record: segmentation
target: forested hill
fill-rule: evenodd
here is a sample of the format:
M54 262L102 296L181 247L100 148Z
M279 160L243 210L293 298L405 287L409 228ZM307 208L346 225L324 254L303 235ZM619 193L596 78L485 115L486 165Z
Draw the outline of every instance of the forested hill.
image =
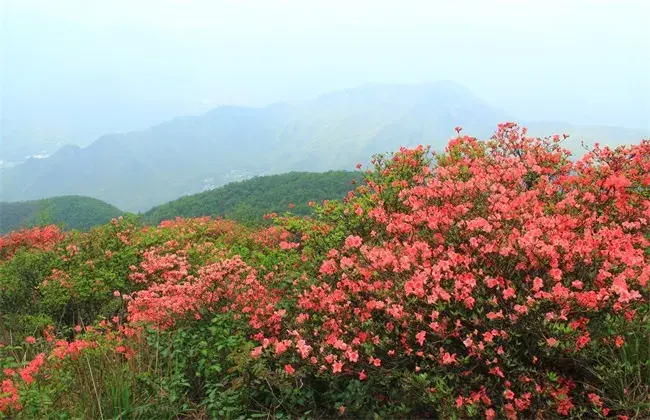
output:
M184 197L153 208L142 215L145 223L156 224L163 220L172 219L176 217L197 217L204 216L223 217L250 224L260 224L265 214L274 213L282 213L289 210L290 203L296 206L291 209L292 214L303 215L309 213L309 201L321 202L326 199L343 199L347 193L356 187L351 184L362 181L362 174L357 172L343 171L329 171L324 173L294 172L278 175L256 177L243 181L231 183L216 189Z
M66 229L73 229L86 230L92 227L106 223L124 213L116 207L100 200L93 198L81 196L62 196L32 201L16 202L0 202L0 235L24 227L29 227L40 224L57 224Z

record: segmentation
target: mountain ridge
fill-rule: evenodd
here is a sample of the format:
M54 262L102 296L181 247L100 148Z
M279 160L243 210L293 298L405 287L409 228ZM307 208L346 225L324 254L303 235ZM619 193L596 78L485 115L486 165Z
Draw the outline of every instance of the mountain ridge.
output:
M96 197L127 211L143 211L181 196L249 177L299 171L318 171L352 169L357 162L366 162L373 153L392 151L402 146L429 144L440 150L454 134L454 126L461 125L467 134L480 138L490 138L498 123L515 119L476 96L467 88L454 82L444 81L418 85L392 84L374 84L322 94L311 100L292 103L280 102L263 107L223 105L198 116L181 116L143 130L104 135L84 148L62 148L47 159L33 159L2 172L2 201L22 201L62 195L80 195ZM644 133L631 129L574 126L568 123L530 122L531 134L543 136L569 131L572 137L567 144L578 151L581 138L604 138L603 143L639 141Z

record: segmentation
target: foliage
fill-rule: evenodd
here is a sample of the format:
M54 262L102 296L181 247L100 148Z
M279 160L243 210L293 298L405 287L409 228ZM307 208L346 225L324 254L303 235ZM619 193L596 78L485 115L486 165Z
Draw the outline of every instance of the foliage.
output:
M177 217L187 218L208 216L225 218L250 225L260 225L264 220L262 216L273 213L283 213L290 209L293 214L306 215L310 213L309 202L321 202L326 199L341 199L353 188L353 184L363 180L355 172L339 171L330 171L325 173L295 172L280 175L257 177L244 181L231 183L217 189L184 197L156 207L144 213L143 222L154 224Z
M650 228L650 141L615 149L596 147L578 160L560 146L560 138L533 139L517 126L508 122L487 142L458 134L439 155L422 146L376 157L363 182L343 200L318 203L310 216L274 215L272 226L247 227L228 220L205 218L167 220L154 227L140 225L138 218L126 217L86 233L61 233L56 229L15 232L0 241L0 278L4 375L0 410L13 418L180 418L555 418L647 418L650 414Z
M18 202L0 202L0 233L6 233L26 227L43 226L50 224L60 225L68 230L86 230L106 223L124 213L118 209L100 200L88 197L72 196L63 196L34 201Z

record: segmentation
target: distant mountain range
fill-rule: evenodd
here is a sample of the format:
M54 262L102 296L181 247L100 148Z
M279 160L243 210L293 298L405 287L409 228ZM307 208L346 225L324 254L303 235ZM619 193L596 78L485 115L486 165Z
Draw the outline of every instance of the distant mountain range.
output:
M84 136L80 133L72 134L58 127L41 126L0 116L0 169L10 167L23 162L29 158L43 158L52 154L62 147L67 144L83 145L91 143L88 136Z
M277 104L262 108L223 106L197 117L180 117L142 131L102 136L87 147L65 146L46 159L32 159L1 172L1 200L16 201L63 195L83 195L98 198L130 212L142 211L182 196L254 176L299 171L324 171L334 169L352 169L357 162L367 162L374 153L392 151L402 146L430 144L436 149L442 149L454 134L453 127L462 126L466 134L488 139L499 122L517 120L473 95L469 90L453 82L440 82L424 85L372 85L327 94L310 101L292 104ZM579 151L581 141L615 144L637 142L649 134L642 131L608 127L582 127L553 122L529 123L518 121L530 128L531 134L546 135L565 132L573 135L566 145Z

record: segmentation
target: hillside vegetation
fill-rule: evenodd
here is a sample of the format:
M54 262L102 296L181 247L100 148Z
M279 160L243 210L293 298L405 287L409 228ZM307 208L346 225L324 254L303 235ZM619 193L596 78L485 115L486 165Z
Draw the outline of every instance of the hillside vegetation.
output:
M76 196L64 196L23 202L0 202L0 233L5 233L25 227L46 224L54 224L67 229L73 229L86 230L92 227L104 224L123 214L121 210L100 200L88 197Z
M310 203L320 202L324 200L343 199L347 193L355 188L354 184L363 180L359 173L344 171L330 171L323 173L295 172L279 175L255 177L248 180L231 183L213 190L184 197L153 208L143 214L143 222L152 224L178 217L190 218L208 216L226 218L250 225L261 224L265 215L273 213L281 214L289 210L296 215L307 215L310 211Z
M348 418L461 419L650 418L650 140L614 149L597 147L577 158L561 146L561 137L534 139L513 123L500 124L494 139L484 142L460 133L437 155L427 147L403 148L391 155L377 156L363 181L346 200L315 204L309 216L274 216L272 226L252 227L210 217L164 221L153 228L128 215L86 232L62 232L53 226L16 231L0 238L0 414L12 419L139 419Z

